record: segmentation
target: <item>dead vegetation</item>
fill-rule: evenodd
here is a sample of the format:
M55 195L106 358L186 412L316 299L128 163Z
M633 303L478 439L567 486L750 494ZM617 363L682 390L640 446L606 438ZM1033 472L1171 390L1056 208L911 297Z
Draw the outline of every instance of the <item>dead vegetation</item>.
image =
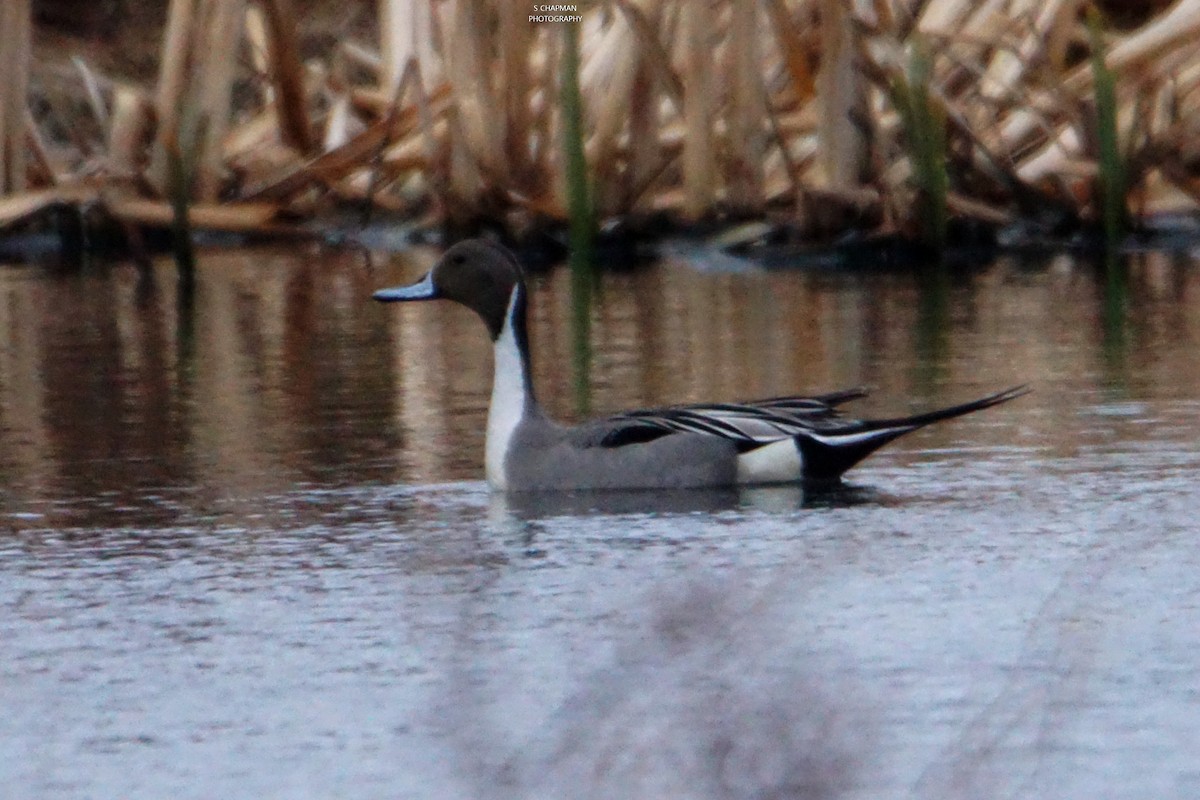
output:
M994 227L1020 220L1059 226L1198 209L1200 195L1200 0L1121 14L1122 30L1087 20L1104 16L1084 0L857 0L614 0L579 4L580 23L530 21L531 4L497 0L378 0L374 40L346 35L312 57L302 56L298 35L304 24L292 0L171 0L155 85L116 81L79 58L74 62L85 123L103 132L100 148L50 131L80 129L81 122L30 113L31 1L5 0L0 18L0 228L52 207L96 209L125 224L166 227L174 217L171 199L186 200L192 226L243 231L282 230L343 204L361 204L430 223L497 219L513 230L564 221L569 215L561 83L568 26L579 24L583 135L593 203L600 218L664 213L683 222L718 216L778 216L806 234L838 232L849 225L943 240L948 220L972 219Z

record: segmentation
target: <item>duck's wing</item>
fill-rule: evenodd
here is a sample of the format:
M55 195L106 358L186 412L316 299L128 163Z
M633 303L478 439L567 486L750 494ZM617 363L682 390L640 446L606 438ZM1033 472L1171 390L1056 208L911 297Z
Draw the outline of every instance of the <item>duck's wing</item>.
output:
M793 437L800 433L841 428L855 423L842 417L835 406L866 395L860 388L846 391L811 397L799 396L777 397L738 403L692 404L629 411L589 422L577 429L577 441L587 445L613 448L645 442L676 433L690 433L714 436L734 441L740 451L750 450L771 442Z
M582 446L619 447L649 441L671 434L686 433L714 436L733 441L741 454L784 439L794 438L804 455L810 477L835 477L881 446L904 434L938 421L949 419L1004 403L1028 393L1027 386L1018 386L972 401L906 417L871 420L849 419L841 415L836 405L864 396L865 392L858 389L813 397L780 397L741 403L683 405L625 412L575 428L575 441Z

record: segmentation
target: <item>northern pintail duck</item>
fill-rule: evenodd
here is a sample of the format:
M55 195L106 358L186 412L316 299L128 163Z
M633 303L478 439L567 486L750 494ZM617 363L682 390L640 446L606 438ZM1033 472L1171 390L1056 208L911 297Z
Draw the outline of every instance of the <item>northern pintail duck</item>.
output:
M550 419L538 405L532 383L526 317L528 294L522 271L513 255L502 247L483 240L467 240L454 245L417 284L376 291L374 299L385 302L449 299L469 307L483 319L494 344L494 377L487 424L485 464L487 480L494 489L507 491L642 488L693 488L794 482L829 483L886 443L926 425L1000 404L1026 393L1025 387L1016 387L963 404L913 416L883 420L860 421L842 417L837 406L866 394L857 389L810 397L781 397L749 402L685 405L629 411L568 428Z

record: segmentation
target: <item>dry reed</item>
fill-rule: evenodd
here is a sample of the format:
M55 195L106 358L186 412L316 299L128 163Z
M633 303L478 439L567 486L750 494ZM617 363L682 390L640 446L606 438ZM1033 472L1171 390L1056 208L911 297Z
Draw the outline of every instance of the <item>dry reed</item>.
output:
M490 217L518 228L568 218L568 165L563 149L561 25L579 25L582 139L594 206L605 217L663 211L689 221L721 214L776 214L812 231L832 224L827 207L852 207L885 228L920 229L932 189L942 192L947 213L996 225L1048 206L1098 224L1129 212L1196 211L1200 203L1200 47L1200 0L1182 0L1126 31L1088 34L1086 0L993 0L989 3L801 0L617 0L579 5L580 23L530 20L528 6L500 0L379 0L378 42L349 41L305 63L300 58L300 21L291 0L172 0L155 91L80 75L108 129L104 169L56 170L50 162L45 132L27 114L30 0L0 3L0 199L0 227L48 205L86 195L120 214L133 200L169 209L168 147L177 144L197 167L191 199L204 207L253 205L254 214L198 215L192 220L243 226L248 218L269 226L278 215L310 217L340 200L366 201L432 222ZM909 85L910 54L917 40L929 43L921 86ZM919 126L944 139L934 151L918 145ZM1103 178L1117 157L1126 170L1117 184ZM237 83L259 87L233 103Z
M25 145L25 98L28 84L31 29L31 0L8 0L0 5L0 59L0 132L0 196L24 191L28 183L28 161Z

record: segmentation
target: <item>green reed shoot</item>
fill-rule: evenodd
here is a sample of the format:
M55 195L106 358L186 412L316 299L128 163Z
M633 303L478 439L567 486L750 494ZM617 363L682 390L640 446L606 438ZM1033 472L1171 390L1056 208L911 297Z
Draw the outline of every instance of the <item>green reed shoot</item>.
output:
M924 41L917 39L913 44L906 74L895 77L892 87L893 102L901 118L904 140L912 166L914 182L919 193L919 208L922 236L926 244L940 251L945 246L948 221L947 199L949 180L946 164L947 149L946 110L931 90L932 60Z
M167 189L172 209L172 248L178 269L181 294L191 294L195 285L195 267L196 263L189 209L197 168L198 148L196 143L201 142L206 125L202 118L191 125L195 115L186 111L180 115L180 130L170 137L165 148L167 175ZM180 141L180 132L184 133L185 142Z
M1097 192L1100 202L1101 217L1106 248L1114 248L1123 237L1128 225L1126 202L1127 184L1126 167L1120 147L1118 128L1118 113L1115 75L1106 63L1106 49L1103 42L1099 13L1093 8L1087 17L1091 48L1091 64L1093 75L1095 118L1095 137L1098 154Z

